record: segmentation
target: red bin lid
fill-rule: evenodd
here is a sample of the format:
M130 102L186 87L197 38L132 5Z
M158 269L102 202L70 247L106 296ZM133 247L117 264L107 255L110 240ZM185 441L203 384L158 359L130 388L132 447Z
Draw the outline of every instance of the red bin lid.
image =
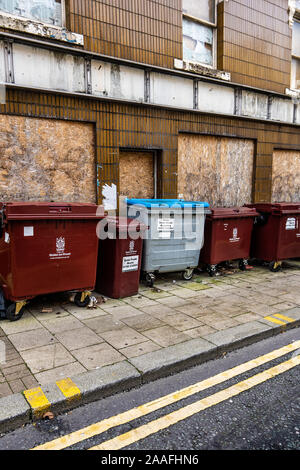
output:
M6 202L4 203L0 203L0 208L3 212L5 220L21 220L66 219L100 219L104 217L104 207L86 203L68 203L60 202L62 203L42 202Z
M210 209L211 213L206 217L213 219L237 218L246 217L256 217L258 214L255 208L243 207L233 207L229 208L223 207L213 207L211 208Z
M285 202L282 202L278 203L259 203L248 205L246 206L249 207L253 207L260 212L270 213L277 214L284 214L284 213L288 214L295 213L295 214L300 213L300 202L298 203Z

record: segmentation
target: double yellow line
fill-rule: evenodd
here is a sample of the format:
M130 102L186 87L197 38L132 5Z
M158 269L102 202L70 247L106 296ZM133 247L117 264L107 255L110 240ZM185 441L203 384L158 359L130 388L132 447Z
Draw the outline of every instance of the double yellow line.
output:
M199 392L219 384L282 356L300 349L300 340L288 345L216 375L193 385L159 398L155 400L99 422L34 448L33 450L61 450L93 437L98 436L110 429L140 418ZM300 365L300 353L289 360L249 378L230 387L166 415L91 448L90 450L115 450L123 448L146 437L177 423L205 409L220 403L249 389L269 379Z

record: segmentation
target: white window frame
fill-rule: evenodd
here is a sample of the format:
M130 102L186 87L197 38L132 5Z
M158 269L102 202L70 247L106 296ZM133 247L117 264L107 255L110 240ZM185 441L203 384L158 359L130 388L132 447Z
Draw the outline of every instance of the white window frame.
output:
M210 69L216 69L217 67L217 4L217 0L214 0L215 4L214 9L214 14L215 22L210 22L194 16L183 12L182 13L183 18L185 18L189 20L212 28L213 32L213 45L212 49L213 61L212 65L204 63L198 62L201 66L206 67ZM184 58L183 56L183 60L185 60Z
M0 14L7 17L21 20L25 21L29 21L33 23L40 24L42 24L48 27L58 29L65 29L66 27L66 0L61 0L61 16L62 24L60 25L56 25L42 21L41 19L35 19L24 16L12 14L6 12L0 9Z
M296 22L300 24L300 9L296 9L296 11L293 19L293 23ZM296 83L295 82L295 87L293 87L294 82L293 84L292 79L293 81L292 72L292 67L291 70L291 89L297 91L299 91L300 89L300 83L298 87ZM293 50L292 53L292 59L297 60L299 63L300 65L300 56L297 56L293 54ZM291 62L291 68L292 66L292 61Z

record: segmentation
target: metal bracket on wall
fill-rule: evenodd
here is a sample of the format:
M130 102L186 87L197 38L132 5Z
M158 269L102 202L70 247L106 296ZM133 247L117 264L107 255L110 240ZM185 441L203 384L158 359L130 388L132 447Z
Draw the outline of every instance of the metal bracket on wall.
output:
M14 69L13 52L13 41L8 39L4 41L4 53L5 71L6 83L15 83Z
M89 58L85 58L85 81L86 93L88 94L92 94L92 82L91 63L91 59Z
M198 80L194 80L193 87L193 108L197 110L198 108L198 85L199 81Z
M242 113L242 90L238 88L235 88L234 95L234 114L237 115L241 115Z
M146 103L150 103L150 72L149 70L145 70L144 73L144 79L145 83L144 88L144 99Z

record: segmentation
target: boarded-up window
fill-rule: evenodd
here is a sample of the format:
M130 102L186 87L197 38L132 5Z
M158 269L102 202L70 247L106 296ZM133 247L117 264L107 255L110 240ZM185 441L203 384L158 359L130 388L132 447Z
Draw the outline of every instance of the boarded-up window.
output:
M179 135L178 162L178 192L179 196L189 200L200 200L209 202L213 206L222 206L226 207L235 206L241 206L252 201L252 187L254 156L254 142L250 140L218 137L212 136L186 135Z
M40 119L17 116L0 115L0 201L12 200L27 201L32 200L62 202L96 202L96 175L94 129L92 124L45 119Z
M120 152L120 156L119 175L120 179L119 190L121 196L125 196L133 198L154 198L154 157L152 152L129 152Z
M284 150L275 150L273 154L272 177L272 202L300 202L300 151Z

